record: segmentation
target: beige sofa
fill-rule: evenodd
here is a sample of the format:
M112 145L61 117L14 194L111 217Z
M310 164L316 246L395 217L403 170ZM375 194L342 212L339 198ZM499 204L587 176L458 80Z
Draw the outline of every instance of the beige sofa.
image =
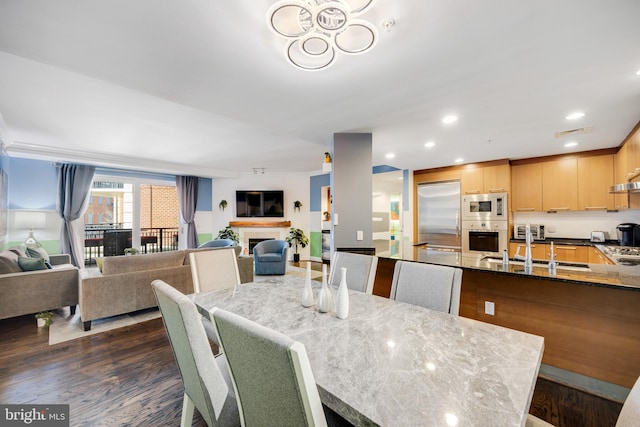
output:
M90 330L92 320L128 313L157 306L157 302L151 286L152 281L158 279L163 280L185 294L193 293L193 286L188 254L193 251L220 250L229 248L204 248L173 251L131 256L121 256L105 257L102 262L102 271L89 270L83 271L79 294L80 315L86 331ZM242 283L253 281L253 258L240 256L240 247L237 247L238 263Z
M73 314L78 303L79 271L77 267L73 266L69 255L65 254L48 256L53 269L30 271L22 271L18 263L18 256L27 256L21 250L11 249L0 253L0 319L9 318L69 306Z

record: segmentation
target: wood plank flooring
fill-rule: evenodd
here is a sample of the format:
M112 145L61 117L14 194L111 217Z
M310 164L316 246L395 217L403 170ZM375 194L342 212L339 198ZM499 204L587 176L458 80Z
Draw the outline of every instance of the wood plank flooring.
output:
M52 346L48 346L48 329L37 328L33 315L0 320L0 403L39 404L59 403L70 404L70 426L178 426L180 422L183 389L180 377L161 319L154 320ZM621 408L620 404L543 379L539 377L533 399L531 413L559 427L613 427ZM193 426L207 426L196 410Z

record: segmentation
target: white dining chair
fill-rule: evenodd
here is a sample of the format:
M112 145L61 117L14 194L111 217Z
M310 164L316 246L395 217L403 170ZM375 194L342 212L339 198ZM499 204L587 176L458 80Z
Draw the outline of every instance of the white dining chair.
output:
M235 314L215 307L210 313L211 319L218 333L222 350L227 358L237 399L242 426L281 427L313 426L324 427L327 423L312 371L304 345L276 331Z
M347 285L349 289L372 294L378 261L378 257L370 255L359 254L335 251L331 265L328 283L332 286L338 287L341 279L341 267L347 267L346 277Z
M399 261L395 264L390 298L398 301L412 304L455 315L459 314L462 274L462 269L453 267L406 261Z
M152 284L165 327L182 379L184 390L181 424L182 427L191 426L195 407L196 407L209 427L239 426L240 422L238 407L225 356L221 354L214 356L200 319L201 317L193 301L167 283L156 279Z
M240 278L236 252L232 246L218 249L194 251L189 253L189 259L192 275L194 293L197 293L232 287L235 287L240 284ZM202 316L202 322L208 337L212 341L217 345L219 344L215 330L209 318Z

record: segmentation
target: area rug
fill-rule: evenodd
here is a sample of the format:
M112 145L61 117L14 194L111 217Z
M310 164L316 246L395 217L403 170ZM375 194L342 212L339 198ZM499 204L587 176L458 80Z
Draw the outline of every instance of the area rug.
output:
M53 322L49 327L49 345L53 345L64 342L131 325L142 322L158 318L161 316L158 308L153 308L132 313L100 319L92 321L92 326L90 330L85 332L80 317L79 309L74 316L69 314L68 310L54 310Z

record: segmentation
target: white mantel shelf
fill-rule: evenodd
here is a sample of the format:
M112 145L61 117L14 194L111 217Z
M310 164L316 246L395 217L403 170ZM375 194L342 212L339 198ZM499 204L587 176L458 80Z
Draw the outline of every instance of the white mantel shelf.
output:
M260 228L266 228L287 227L291 227L291 221L230 221L229 224L230 227Z

